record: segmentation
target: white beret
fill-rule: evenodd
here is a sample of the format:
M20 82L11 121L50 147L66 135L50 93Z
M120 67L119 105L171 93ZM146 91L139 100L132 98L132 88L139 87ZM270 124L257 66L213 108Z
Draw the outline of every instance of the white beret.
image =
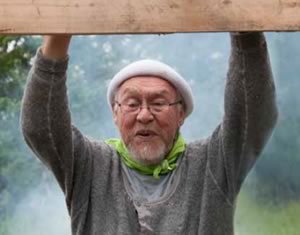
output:
M185 79L178 73L172 68L166 64L155 60L151 60L147 59L148 60L140 60L132 63L128 65L122 69L113 77L108 86L107 95L107 99L111 108L114 102L114 97L117 90L120 85L125 81L133 77L140 76L152 76L159 77L169 82L178 90L182 97L185 104L186 112L186 118L193 110L193 97L191 88Z

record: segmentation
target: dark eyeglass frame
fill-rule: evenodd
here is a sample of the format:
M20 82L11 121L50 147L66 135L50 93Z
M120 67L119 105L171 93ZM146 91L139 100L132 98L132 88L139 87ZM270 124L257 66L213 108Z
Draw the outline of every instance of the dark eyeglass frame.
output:
M114 102L114 104L117 104L121 109L125 113L139 113L144 107L148 109L148 111L152 113L153 114L158 114L168 110L169 109L165 109L175 105L179 104L183 104L183 102L181 99L174 102L168 103L165 104L160 106L160 110L159 111L157 106L156 109L158 110L155 110L154 104L151 104L151 103L145 106L144 106L141 104L140 104L136 107L132 107L133 110L129 111L129 110L124 111L124 109L122 109L122 105L124 108L124 104L126 107L126 104L119 103L116 99Z

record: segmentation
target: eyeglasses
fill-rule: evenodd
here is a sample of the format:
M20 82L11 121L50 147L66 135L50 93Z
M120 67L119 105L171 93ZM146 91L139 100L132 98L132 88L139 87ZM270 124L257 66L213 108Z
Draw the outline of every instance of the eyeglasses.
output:
M142 110L141 109L145 107L146 108L153 114L157 114L161 113L166 112L168 111L169 107L179 104L182 104L182 100L179 100L172 103L169 103L165 101L154 102L144 106L139 102L131 102L133 101L120 103L117 101L115 101L115 105L116 103L120 108L122 112L131 114L138 113Z

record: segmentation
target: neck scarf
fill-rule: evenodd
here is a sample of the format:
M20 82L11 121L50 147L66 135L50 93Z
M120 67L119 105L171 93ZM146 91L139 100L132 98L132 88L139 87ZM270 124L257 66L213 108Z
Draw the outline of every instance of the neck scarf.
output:
M185 142L181 134L178 134L178 135L174 144L172 148L169 152L166 157L159 165L152 166L147 166L140 163L134 160L130 155L125 145L122 140L113 138L105 141L108 144L114 147L119 154L125 164L130 168L138 171L143 174L148 175L152 175L154 178L159 179L160 175L168 173L172 171L176 168L176 162L178 158L185 149Z

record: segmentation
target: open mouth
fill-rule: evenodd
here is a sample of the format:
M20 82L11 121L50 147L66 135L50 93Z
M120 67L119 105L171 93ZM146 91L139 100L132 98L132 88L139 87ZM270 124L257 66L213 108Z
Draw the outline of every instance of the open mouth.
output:
M155 136L156 134L155 132L148 130L139 130L141 131L137 131L136 136L140 137L144 137L145 138Z

